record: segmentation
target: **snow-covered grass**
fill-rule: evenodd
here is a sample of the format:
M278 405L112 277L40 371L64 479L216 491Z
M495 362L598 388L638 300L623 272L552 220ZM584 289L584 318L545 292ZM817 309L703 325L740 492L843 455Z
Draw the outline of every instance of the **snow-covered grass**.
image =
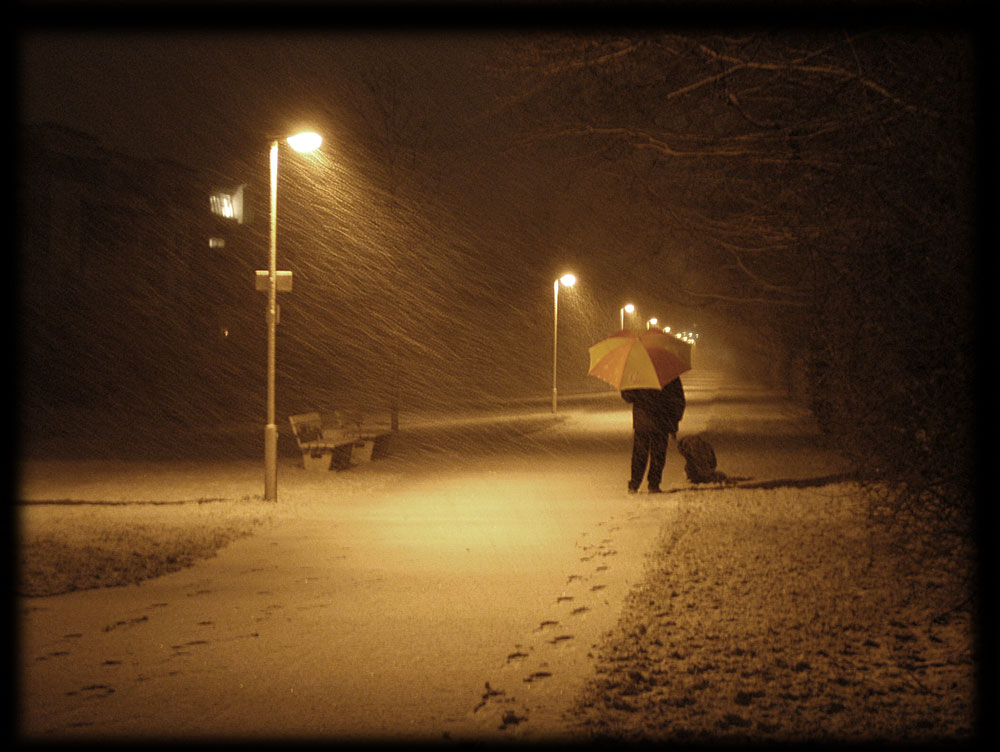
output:
M17 586L18 594L26 596L43 596L107 586L131 584L179 570L208 557L232 541L248 534L273 516L274 505L264 503L261 497L245 497L240 499L205 499L185 501L152 501L96 503L88 502L25 504L18 509L21 532Z
M930 575L921 563L904 560L882 531L866 525L867 512L857 488L846 483L815 489L733 489L685 494L664 529L644 583L630 593L618 624L600 645L597 674L573 710L573 720L581 734L624 739L803 741L919 741L971 739L974 727L974 624L968 608L957 608L968 596L957 573ZM969 566L969 551L955 551L956 560Z

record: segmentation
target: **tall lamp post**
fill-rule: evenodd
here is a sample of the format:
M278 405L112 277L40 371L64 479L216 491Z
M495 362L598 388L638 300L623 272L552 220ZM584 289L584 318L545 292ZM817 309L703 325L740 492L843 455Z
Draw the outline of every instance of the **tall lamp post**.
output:
M277 187L279 140L274 140L270 147L270 236L269 251L267 323L268 331L267 368L267 423L265 427L265 501L277 501L277 427L275 421L275 382L277 303L278 282L277 259ZM300 133L287 138L288 144L297 151L304 153L314 151L322 142L321 137L314 133Z
M558 320L558 296L560 284L567 287L572 287L576 281L576 277L568 272L554 282L554 316L553 339L553 375L552 398L552 412L557 413L557 342Z
M625 313L633 314L635 310L634 304L628 303L620 309L620 320L621 330L624 330L624 319Z

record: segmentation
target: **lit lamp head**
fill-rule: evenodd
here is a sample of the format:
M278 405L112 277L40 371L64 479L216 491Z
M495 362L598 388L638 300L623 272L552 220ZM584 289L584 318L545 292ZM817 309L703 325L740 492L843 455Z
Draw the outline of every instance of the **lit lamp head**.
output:
M307 153L316 150L322 143L322 137L313 132L304 132L293 135L287 138L287 143L296 151L302 153Z
M563 286L568 287L572 287L576 282L576 276L570 273L566 273L561 278L560 276L559 281Z
M634 313L635 309L634 305L630 303L624 306L624 311L630 314Z

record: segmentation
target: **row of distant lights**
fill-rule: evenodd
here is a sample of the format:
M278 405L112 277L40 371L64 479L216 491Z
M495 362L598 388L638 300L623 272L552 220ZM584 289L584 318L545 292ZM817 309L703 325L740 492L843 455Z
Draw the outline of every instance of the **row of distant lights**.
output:
M678 332L671 332L671 327L665 326L662 331L675 337L692 345L696 344L700 334L687 330ZM568 273L557 279L557 288L559 283L566 287L571 287L576 284L577 279L574 274ZM635 313L635 306L630 303L622 307L622 311L631 314ZM654 317L649 319L647 323L647 328L658 325L658 319Z
M671 334L676 338L686 342L692 345L696 344L699 338L699 334L695 332L686 330L677 332L672 332L670 326L666 326L662 328L663 333ZM656 326L659 321L655 318L651 318L648 323L649 326Z
M686 342L692 345L696 344L699 337L697 333L689 331L673 332L673 336ZM664 330L667 333L671 333L669 327L665 327Z

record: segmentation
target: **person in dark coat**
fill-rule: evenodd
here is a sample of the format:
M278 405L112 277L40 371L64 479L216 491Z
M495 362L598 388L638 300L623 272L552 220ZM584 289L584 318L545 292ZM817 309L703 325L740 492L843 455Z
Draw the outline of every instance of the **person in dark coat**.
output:
M650 389L630 389L621 391L622 399L632 404L634 441L631 462L631 478L627 486L630 493L637 492L648 467L647 481L649 493L659 493L669 437L676 434L686 406L686 402L681 381L679 377L663 386L662 390Z

